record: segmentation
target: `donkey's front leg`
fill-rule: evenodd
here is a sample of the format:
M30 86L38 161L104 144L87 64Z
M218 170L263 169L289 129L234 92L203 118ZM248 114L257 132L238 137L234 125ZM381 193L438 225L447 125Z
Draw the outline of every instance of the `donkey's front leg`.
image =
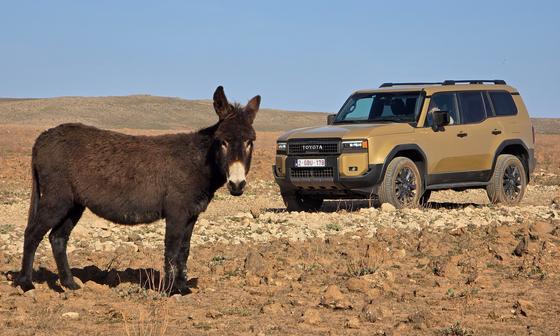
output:
M194 222L187 218L167 217L166 220L165 245L165 255L164 262L165 278L164 282L171 294L179 293L181 294L185 294L189 292L186 282L184 271L184 264L186 261L182 254L183 248L187 235L189 239L190 244L190 237L194 226Z
M195 223L196 223L198 216L194 216L189 219L187 223L185 235L182 240L177 261L178 267L178 278L175 280L180 283L184 283L186 288L186 283L188 278L187 273L187 263L190 250L190 244L191 238Z

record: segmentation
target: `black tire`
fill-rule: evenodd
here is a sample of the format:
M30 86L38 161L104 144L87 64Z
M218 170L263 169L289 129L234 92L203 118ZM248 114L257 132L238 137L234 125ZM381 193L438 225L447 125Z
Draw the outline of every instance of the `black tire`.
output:
M282 197L285 205L288 211L303 211L307 212L316 211L320 210L323 203L323 198L314 198L302 196L295 193L282 193Z
M388 165L382 182L379 189L379 198L381 203L389 203L398 208L402 208L419 207L421 198L424 194L423 185L423 178L418 168L414 162L408 158L404 157L396 157Z
M509 205L516 205L522 200L527 186L527 179L524 165L522 163L517 156L507 154L503 154L498 156L493 174L489 184L486 189L490 202L494 204L502 203Z

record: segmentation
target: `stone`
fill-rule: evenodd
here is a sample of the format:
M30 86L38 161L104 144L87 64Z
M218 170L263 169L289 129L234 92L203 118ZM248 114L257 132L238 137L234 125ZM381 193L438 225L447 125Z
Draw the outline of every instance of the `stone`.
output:
M528 235L524 235L520 240L518 244L515 249L514 248L513 254L519 257L528 252L529 239Z
M346 328L353 329L359 329L360 327L360 321L358 317L352 316L354 317L347 318L344 325L345 325Z
M82 280L74 276L73 279L76 284L81 288L85 287L84 286L84 283L81 281Z
M553 225L547 222L544 222L540 221L542 222L537 222L533 225L532 225L530 229L532 233L538 235L538 236L542 236L549 233L553 231L554 229Z
M246 271L262 277L262 276L266 276L267 271L267 267L265 263L263 255L257 251L250 251L247 255L245 261L244 267Z
M36 293L35 289L30 289L32 290L29 290L25 292L24 291L22 295L26 297L30 298L34 300L36 299Z
M251 287L255 287L259 286L261 282L261 278L260 277L253 274L248 274L246 277L245 281L246 285Z
M514 304L514 306L515 312L522 315L526 317L530 316L535 307L534 306L532 302L526 300L520 299Z
M322 320L321 316L317 309L310 309L312 308L305 310L300 320L301 322L306 323L311 325L315 325L319 324Z
M63 313L62 316L63 318L72 319L78 319L80 317L79 313L75 312L65 312L67 313Z
M209 318L215 319L223 316L223 314L216 310L211 310L206 313L206 317Z
M364 306L360 315L361 319L365 322L372 323L374 323L380 320L386 315L384 310L379 307L378 305L372 304L368 304Z
M391 213L396 211L396 209L392 204L388 203L383 203L381 206L381 211Z
M326 290L324 294L321 298L321 305L334 309L351 309L351 305L348 299L340 290L337 285L329 285Z
M261 313L269 315L275 315L282 312L283 308L281 304L279 303L273 303L263 306L261 309Z
M109 290L109 286L105 285L99 284L91 280L90 281L86 281L83 286L84 289L89 291L96 292L102 292L108 290Z
M346 285L349 291L366 293L370 286L370 282L362 278L351 278L347 280Z

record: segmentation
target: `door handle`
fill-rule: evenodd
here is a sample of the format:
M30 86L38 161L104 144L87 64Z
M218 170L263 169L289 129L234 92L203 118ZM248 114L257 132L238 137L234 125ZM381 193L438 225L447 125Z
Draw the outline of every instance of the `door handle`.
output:
M462 138L467 136L468 134L464 132L460 131L457 135L458 137Z
M502 131L497 129L493 129L491 133L494 135L498 135L502 133Z

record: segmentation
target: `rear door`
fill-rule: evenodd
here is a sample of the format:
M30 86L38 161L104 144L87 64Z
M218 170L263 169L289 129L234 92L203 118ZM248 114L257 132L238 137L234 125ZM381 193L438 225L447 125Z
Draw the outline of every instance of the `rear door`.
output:
M484 182L486 179L477 176L477 171L481 174L488 173L491 169L495 148L492 131L496 126L492 120L487 117L490 113L484 96L486 92L480 91L464 91L457 93L459 103L461 124L457 131L456 135L460 140L463 153L463 158L460 163L463 168L466 177L472 181L482 179Z

